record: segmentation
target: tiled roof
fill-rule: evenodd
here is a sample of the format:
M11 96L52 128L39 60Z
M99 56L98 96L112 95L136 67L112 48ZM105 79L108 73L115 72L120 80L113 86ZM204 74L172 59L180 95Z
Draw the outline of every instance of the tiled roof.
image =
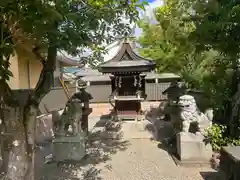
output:
M80 58L74 57L62 52L58 52L57 57L57 58L60 62L60 66L65 67L74 66L83 67L85 65L85 61Z
M82 68L78 70L75 74L75 76L80 77L86 76L90 76L101 75L101 74L98 70L90 68Z
M129 42L124 42L121 47L118 53L114 54L116 55L108 61L100 65L100 71L104 73L119 72L125 72L129 71L130 72L134 71L145 72L153 70L155 67L155 63L152 61L144 58L135 53L132 48Z

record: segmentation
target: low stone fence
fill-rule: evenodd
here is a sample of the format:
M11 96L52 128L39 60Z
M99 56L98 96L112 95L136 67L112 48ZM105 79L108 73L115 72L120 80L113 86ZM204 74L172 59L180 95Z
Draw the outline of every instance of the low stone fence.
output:
M240 178L240 146L235 146L237 147L226 147L222 148L221 152L220 161L220 168L225 174L226 180L239 180Z

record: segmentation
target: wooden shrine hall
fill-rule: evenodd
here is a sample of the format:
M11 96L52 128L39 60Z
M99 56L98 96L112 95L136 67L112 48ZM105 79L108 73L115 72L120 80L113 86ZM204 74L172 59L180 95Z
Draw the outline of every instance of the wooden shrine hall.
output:
M106 74L110 74L111 81L112 85L112 93L110 96L110 102L113 107L113 112L114 116L118 119L128 119L141 120L142 116L141 102L145 100L147 96L145 93L145 76L144 72L149 72L155 69L155 63L136 54L132 49L130 43L125 40L122 45L118 53L110 60L106 62L101 65L99 71Z

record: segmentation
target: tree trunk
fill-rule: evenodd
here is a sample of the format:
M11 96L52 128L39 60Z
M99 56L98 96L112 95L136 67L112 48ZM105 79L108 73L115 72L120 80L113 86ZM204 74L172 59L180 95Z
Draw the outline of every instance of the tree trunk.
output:
M231 87L232 93L231 91L232 97L237 93L238 89L239 80L238 73L239 75L238 70L238 66L239 62L238 64L238 59L234 58L232 58L232 68L233 72L232 79L232 89Z
M5 131L4 132L4 160L3 158L4 167L6 175L6 179L11 180L24 180L28 169L28 163L27 148L26 133L25 128L22 122L24 113L23 108L15 107L14 108L10 107L5 107L4 112Z
M27 150L27 146L25 130L23 124L19 123L18 127L17 132L14 133L12 147L8 155L8 163L6 178L10 180L27 180L28 178L26 177L28 173L29 167L29 160Z
M25 121L26 119L27 123L25 127L27 128L27 136L28 144L30 149L28 149L28 155L31 160L31 171L29 171L28 175L30 180L35 180L35 150L36 144L35 140L36 128L36 121L38 109L39 108L32 105L29 105L26 112L25 111L25 115L27 115Z
M19 101L18 103L19 98L14 96L11 90L5 81L0 82L1 87L3 87L6 89L0 89L0 97L1 99L5 98L3 103L8 104L8 100L12 100L14 101L13 105L16 107L11 109L19 109L18 113L10 115L4 116L5 129L4 133L5 143L1 143L0 146L8 150L6 155L3 159L3 164L6 175L6 180L35 180L34 173L34 160L35 138L36 118L38 110L38 105L41 100L50 90L53 84L53 75L55 68L56 58L57 54L57 50L56 46L51 46L52 40L48 49L48 55L46 59L42 58L40 59L43 64L43 68L38 82L35 89L26 97L26 102L23 106ZM9 145L7 148L5 144Z
M35 153L34 155L35 143L35 132L37 109L35 106L28 105L23 108L19 107L15 108L14 110L18 109L17 113L9 112L13 114L10 117L7 112L5 120L7 120L6 129L5 133L7 137L7 148L5 144L5 149L8 149L5 156L4 161L5 170L6 174L6 179L11 180L35 180L34 173L34 159Z
M5 122L4 135L6 140L3 141L8 142L0 145L4 145L5 153L3 160L4 170L6 174L5 176L7 180L35 180L34 170L35 160L34 162L35 156L35 136L36 120L38 109L38 102L34 98L36 97L29 93L26 98L27 100L25 105L17 104L13 107L8 107L8 109L5 108L4 121ZM19 96L23 96L20 92ZM46 86L43 87L46 89Z

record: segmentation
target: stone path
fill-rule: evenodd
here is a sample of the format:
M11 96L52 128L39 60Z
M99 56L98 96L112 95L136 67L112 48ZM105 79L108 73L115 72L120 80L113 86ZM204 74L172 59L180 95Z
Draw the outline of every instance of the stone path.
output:
M109 131L105 131L101 126L93 128L93 134L91 137L91 142L88 149L88 156L81 163L61 164L57 165L56 163L45 164L37 168L36 174L38 179L55 180L217 180L219 175L210 168L185 168L176 166L171 157L164 149L159 147L159 144L154 141L152 141L148 138L144 139L136 139L128 136L131 134L136 134L137 132L132 123L125 123L120 131L113 130ZM38 154L38 162L43 161L44 157L47 153L51 152L51 148L50 144L46 144ZM96 119L91 121L90 126L94 126ZM143 136L144 136L143 130L141 132Z

